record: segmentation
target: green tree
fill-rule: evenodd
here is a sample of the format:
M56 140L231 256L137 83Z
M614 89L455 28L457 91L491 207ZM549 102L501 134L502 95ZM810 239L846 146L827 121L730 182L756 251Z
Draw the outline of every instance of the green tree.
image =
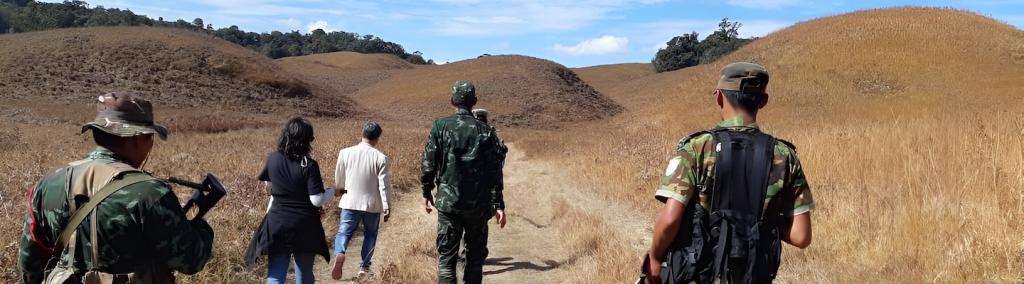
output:
M710 63L740 48L751 40L747 39L739 38L739 28L743 25L738 22L729 22L727 17L719 22L719 29L710 35L701 42L700 49L702 52L700 59L700 64L705 64Z
M6 14L1 10L0 11L0 33L6 33L8 32L10 28L8 23Z
M726 18L719 23L719 29L714 32L702 41L699 40L696 32L675 37L666 43L666 47L658 50L652 62L656 72L667 72L697 65L710 63L740 48L753 39L739 38L739 28L743 25L738 22L731 22Z
M664 72L676 70L692 66L699 64L700 52L700 43L698 39L698 33L694 32L673 38L666 43L666 47L658 50L655 57L652 61L656 72Z

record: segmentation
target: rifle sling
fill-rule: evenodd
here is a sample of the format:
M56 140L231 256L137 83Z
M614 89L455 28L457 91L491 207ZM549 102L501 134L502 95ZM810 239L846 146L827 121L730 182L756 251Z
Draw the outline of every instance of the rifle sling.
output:
M143 174L129 174L118 180L111 181L90 197L88 202L75 210L75 211L62 231L54 246L55 249L64 250L67 245L69 240L79 226L84 220L98 205L102 201L120 189L137 183L155 179L153 177Z

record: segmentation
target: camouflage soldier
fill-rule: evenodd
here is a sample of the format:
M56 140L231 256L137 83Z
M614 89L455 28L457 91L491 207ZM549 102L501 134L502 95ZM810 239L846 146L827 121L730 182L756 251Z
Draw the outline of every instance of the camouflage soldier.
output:
M751 283L770 282L778 269L780 249L778 242L783 241L799 248L806 248L811 242L811 224L810 213L815 205L794 146L787 142L762 133L755 120L758 112L767 102L768 72L760 65L740 62L728 65L722 71L715 95L723 119L715 129L698 132L681 141L674 157L669 160L667 169L655 194L656 198L665 204L656 216L652 246L645 267L648 283L734 282ZM754 239L745 233L725 233L748 224L760 237ZM753 218L733 219L745 205ZM755 239L751 246L742 246L736 243ZM747 248L758 249L757 253L748 253ZM733 149L754 149L747 153Z
M128 281L146 283L174 283L174 271L192 275L202 269L212 254L213 229L203 220L187 220L178 200L168 185L140 170L152 148L154 134L166 140L167 129L154 123L151 103L142 98L124 93L110 93L100 97L96 119L82 127L82 133L91 129L97 147L83 159L50 171L29 192L29 212L25 215L24 232L20 244L18 264L24 283L52 282L55 274L61 274L73 283L123 283ZM77 222L70 219L77 215L88 216ZM80 224L66 231L69 222ZM98 202L89 202L91 197L97 198Z
M465 283L480 283L482 279L482 267L488 253L486 246L488 230L487 221L496 214L498 224L503 228L506 223L501 183L501 145L494 128L474 117L470 110L477 100L474 86L469 81L457 81L453 87L451 103L456 109L456 114L434 121L424 152L421 177L425 210L429 213L436 207L438 214L438 228L437 247L439 258L439 283L456 283L457 277L455 271L460 240L465 232L467 251L467 259L464 272ZM438 186L436 198L432 192Z

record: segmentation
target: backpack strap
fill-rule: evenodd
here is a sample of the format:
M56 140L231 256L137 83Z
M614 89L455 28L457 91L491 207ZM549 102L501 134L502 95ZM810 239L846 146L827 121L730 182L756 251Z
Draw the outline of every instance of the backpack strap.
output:
M137 183L155 179L147 174L128 174L119 179L110 182L90 197L89 201L76 209L58 238L53 248L63 250L68 244L68 242L79 226L84 220L98 205L98 204L118 190Z
M792 143L786 140L775 138L777 142L780 142L789 147L791 150L796 151L797 147Z
M677 150L681 150L683 145L694 139L706 134L712 134L713 129L711 130L703 130L695 132L690 134L686 137L680 140L677 145Z

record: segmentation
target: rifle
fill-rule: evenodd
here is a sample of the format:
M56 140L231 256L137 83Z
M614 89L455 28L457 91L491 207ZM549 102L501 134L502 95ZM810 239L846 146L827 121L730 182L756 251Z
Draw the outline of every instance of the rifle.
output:
M194 220L203 218L227 193L225 189L217 177L212 174L207 174L202 183L196 183L175 177L171 177L167 179L168 182L188 187L193 189L193 193L182 209L187 213L194 205L199 209L193 219Z

